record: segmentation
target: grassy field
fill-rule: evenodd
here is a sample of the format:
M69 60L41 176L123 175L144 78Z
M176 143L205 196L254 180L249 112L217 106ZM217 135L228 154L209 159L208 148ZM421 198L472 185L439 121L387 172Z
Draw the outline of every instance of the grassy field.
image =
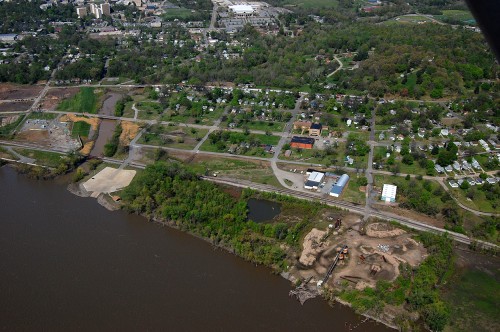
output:
M57 108L58 111L70 112L87 113L96 114L97 110L98 96L95 94L93 89L89 87L84 87L80 88L80 92L71 98L62 101Z
M189 150L194 148L198 142L198 140L205 136L208 130L204 129L181 127L179 126L162 126L155 128L153 128L142 136L139 140L139 144L144 144L161 146L174 148L185 149Z
M18 157L14 155L5 148L1 146L0 147L0 158L4 158L16 160L20 159Z
M73 138L75 138L79 136L82 137L88 137L91 125L83 121L78 121L73 124L72 130L71 134Z
M443 15L435 16L436 19L444 20L448 19L456 21L466 22L469 23L473 23L475 22L474 18L470 12L469 11L461 10L444 10L442 11Z
M161 114L163 110L160 104L156 102L145 101L141 101L136 103L136 108L140 110L141 111L148 113L152 113Z
M272 132L282 132L284 127L285 123L281 122L277 122L257 121L253 121L251 122L245 123L244 126L251 130L257 130L266 131L268 130ZM222 125L228 126L228 125L227 121Z
M172 8L167 10L165 14L162 16L167 20L172 20L177 18L180 19L184 19L189 17L193 14L192 13L190 9L182 8Z
M334 8L338 7L339 2L336 0L287 0L283 1L282 6L287 5L292 5L300 7L313 9L324 8Z
M354 173L349 173L350 179L348 185L343 191L340 198L347 201L358 204L365 204L366 200L366 196L365 192L361 192L359 189L359 184L358 186L357 179L358 179Z
M492 276L482 271L474 269L466 271L449 287L449 291L445 296L450 303L451 313L451 325L449 331L496 331L500 330L500 325L498 320L499 314L499 306L500 282Z
M194 162L188 165L192 170L199 174L204 174L207 168L211 171L217 171L240 170L246 169L265 168L269 168L269 164L266 162L251 162L251 161L228 158L220 157L222 158L212 158L205 160ZM267 163L264 166L263 163Z
M18 153L26 157L31 158L36 160L36 163L51 167L56 167L60 164L61 160L64 156L64 155L57 153L28 149L18 148L13 149Z
M491 204L495 202L486 199L484 192L473 187L471 189L465 190L458 188L452 188L450 191L453 197L457 198L459 202L466 206L470 208L484 212L490 212L494 213L498 212L498 207L495 207ZM474 198L470 200L466 197L467 192L474 189L475 194Z
M20 115L18 119L14 122L10 124L0 127L0 137L5 137L11 134L12 131L24 120L26 116L24 115Z
M384 21L382 24L387 25L408 24L415 24L419 22L432 22L432 20L424 16L419 15L411 16L403 15L405 16L401 16Z
M225 149L220 149L217 144L213 144L208 140L201 146L201 150L205 151L227 153L229 148L233 143L239 145L239 142L250 142L253 137L260 142L260 145L275 145L279 142L280 136L271 136L260 134L252 134L247 136L242 133L236 132L230 132L230 136L229 140L225 143ZM271 153L266 153L262 147L258 146L254 146L249 149L243 153L243 155L269 158L273 157Z
M281 187L281 185L275 176L271 168L267 168L246 169L236 170L230 170L222 172L220 175L228 177L241 179L264 184L272 185L276 187Z
M190 115L188 111L184 111L174 116L172 110L167 111L162 114L161 119L163 121L168 121L182 123L186 123L190 124L197 123L204 125L213 125L214 122L220 118L223 112L223 108L217 107L211 112L207 112L203 114L200 118L195 118Z
M199 174L204 174L208 169L209 173L218 172L218 176L242 179L258 183L267 184L279 187L281 186L273 173L268 162L262 161L258 161L254 162L246 160L241 160L232 158L218 157L214 158L204 159L188 164L189 168Z

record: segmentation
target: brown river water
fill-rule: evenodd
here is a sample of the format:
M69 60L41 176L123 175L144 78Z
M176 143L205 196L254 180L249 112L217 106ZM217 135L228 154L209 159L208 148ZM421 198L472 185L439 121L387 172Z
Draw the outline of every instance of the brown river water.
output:
M142 217L121 212L111 212L98 205L95 199L77 197L67 192L63 181L35 181L18 174L11 167L1 167L0 175L0 330L7 331L347 331L346 323L354 326L364 319L348 308L340 305L329 306L324 300L316 298L302 305L287 295L292 286L287 280L272 274L270 269L256 266L221 250L216 250L208 243L183 232L149 223ZM384 326L368 320L353 331L390 331Z

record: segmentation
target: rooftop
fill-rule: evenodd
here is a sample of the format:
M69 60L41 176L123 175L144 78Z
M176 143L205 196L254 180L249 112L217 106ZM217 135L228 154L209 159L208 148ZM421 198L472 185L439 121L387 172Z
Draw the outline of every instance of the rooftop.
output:
M291 143L295 143L310 144L314 144L315 140L314 138L307 137L303 137L296 136L292 137Z
M395 199L396 196L397 186L389 184L384 184L382 193L382 197L386 198L390 198Z

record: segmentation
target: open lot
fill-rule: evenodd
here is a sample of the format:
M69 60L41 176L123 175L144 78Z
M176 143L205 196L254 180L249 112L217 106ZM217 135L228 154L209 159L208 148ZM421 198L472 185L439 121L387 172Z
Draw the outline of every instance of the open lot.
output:
M61 159L65 157L64 155L57 153L45 151L34 150L32 149L14 148L15 151L21 155L35 160L36 163L47 166L52 167L57 167L61 163Z
M139 143L143 144L154 145L184 149L193 149L201 138L205 136L207 132L207 129L190 128L187 126L163 126L157 125L152 127L139 139Z
M107 167L82 184L87 191L95 193L110 193L115 192L128 186L136 174L136 170L119 170L111 167Z
M93 114L97 113L98 107L98 101L101 93L96 93L93 88L87 87L82 87L78 93L69 99L65 99L58 105L57 110L59 111L72 112L85 113L89 113Z
M79 91L79 88L51 88L47 93L42 101L40 106L42 110L55 110L58 104L64 99L69 99L76 95Z
M39 119L28 119L24 124L16 135L16 139L24 142L33 143L39 146L56 149L67 152L77 150L81 147L79 141L71 137L70 122L62 122L58 119L49 120Z
M0 103L0 113L5 112L22 112L26 111L30 108L33 103L29 101L23 101L19 102L4 102Z
M1 83L0 86L0 100L26 99L31 99L36 98L43 88L43 86L37 85L21 85L5 83Z
M395 280L400 273L399 269L400 263L407 263L411 266L418 266L426 256L426 251L422 245L412 239L410 235L403 230L386 223L376 223L368 224L365 228L365 235L359 231L360 216L349 214L345 216L340 215L328 215L327 219L333 224L338 217L342 220L342 226L337 230L327 227L323 229L313 228L309 234L304 238L303 249L299 263L292 269L292 273L304 279L313 277L315 281L322 280L333 260L337 255L339 248L344 245L348 245L348 251L339 262L328 282L331 286L340 284L343 280L347 280L355 284L357 289L362 289L368 286L375 287L378 280Z

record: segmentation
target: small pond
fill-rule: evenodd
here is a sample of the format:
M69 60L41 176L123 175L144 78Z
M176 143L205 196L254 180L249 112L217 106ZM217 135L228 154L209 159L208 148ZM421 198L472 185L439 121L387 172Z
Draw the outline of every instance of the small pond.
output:
M247 203L249 212L248 215L248 219L258 223L262 223L271 221L275 217L281 213L281 204L269 200L250 198Z

